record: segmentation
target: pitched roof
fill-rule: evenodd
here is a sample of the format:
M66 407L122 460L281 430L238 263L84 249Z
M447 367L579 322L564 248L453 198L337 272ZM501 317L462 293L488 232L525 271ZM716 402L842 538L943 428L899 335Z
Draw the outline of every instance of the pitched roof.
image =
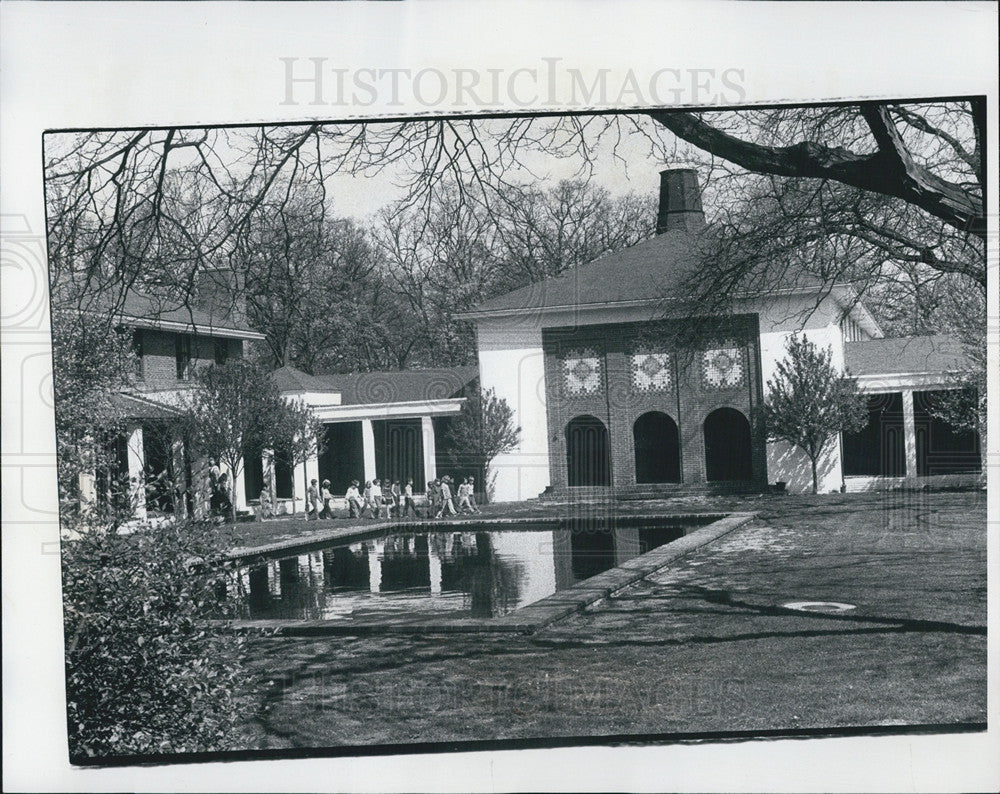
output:
M876 339L845 343L845 364L851 374L857 376L922 373L958 372L968 364L961 341L956 336L940 335Z
M696 233L681 229L668 231L624 249L606 253L592 261L561 274L485 301L472 311L458 316L465 320L493 314L514 314L526 311L585 306L643 304L657 303L673 296L682 297L692 276L696 275L716 236L716 231L710 226ZM801 272L795 279L785 272L780 286L786 289L818 287L820 283L813 277ZM748 289L748 294L773 291L759 286Z
M291 366L287 365L269 373L271 378L282 392L313 391L313 392L329 390L326 384L322 382L317 378Z
M283 392L311 391L316 392L327 391L341 393L341 405L396 403L447 399L458 396L464 388L478 377L478 368L474 366L449 368L334 374L309 375L287 365L271 373Z
M110 401L130 418L139 419L169 419L179 417L182 412L176 408L139 395L122 393L118 393L110 395Z
M130 326L182 330L209 336L233 337L247 339L263 339L264 335L252 329L235 307L202 306L192 301L184 301L174 298L129 290L118 303L113 296L95 295L81 304L85 311L104 312L113 311L123 323Z

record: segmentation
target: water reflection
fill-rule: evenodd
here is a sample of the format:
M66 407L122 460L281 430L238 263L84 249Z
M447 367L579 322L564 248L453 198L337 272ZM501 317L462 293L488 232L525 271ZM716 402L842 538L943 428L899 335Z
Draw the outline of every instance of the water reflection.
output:
M592 521L556 530L481 531L402 533L268 562L241 571L239 602L243 615L255 618L336 619L364 616L427 616L434 613L488 617L504 615L682 536L696 526L676 524L645 528L608 528Z

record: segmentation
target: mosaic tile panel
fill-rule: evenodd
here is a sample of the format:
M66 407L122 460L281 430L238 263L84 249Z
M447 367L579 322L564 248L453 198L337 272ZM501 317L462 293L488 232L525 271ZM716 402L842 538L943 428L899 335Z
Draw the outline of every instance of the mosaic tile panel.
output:
M598 393L602 386L602 372L601 359L595 350L588 348L580 348L566 351L562 361L565 391L568 396L577 396Z
M745 379L745 366L742 349L735 346L726 346L704 351L702 365L703 377L706 387L720 389L731 388L744 385Z
M672 386L672 364L670 354L663 352L654 352L647 349L641 349L629 356L632 389L639 392L658 392L669 391Z

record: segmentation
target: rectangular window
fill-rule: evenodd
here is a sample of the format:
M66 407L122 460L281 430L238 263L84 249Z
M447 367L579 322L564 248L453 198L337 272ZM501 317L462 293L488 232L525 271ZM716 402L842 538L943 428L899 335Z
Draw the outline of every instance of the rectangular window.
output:
M214 339L214 361L216 365L221 366L225 364L228 359L228 340L224 339Z
M177 334L175 337L175 350L176 376L178 380L186 380L190 378L191 360L191 337L185 334Z

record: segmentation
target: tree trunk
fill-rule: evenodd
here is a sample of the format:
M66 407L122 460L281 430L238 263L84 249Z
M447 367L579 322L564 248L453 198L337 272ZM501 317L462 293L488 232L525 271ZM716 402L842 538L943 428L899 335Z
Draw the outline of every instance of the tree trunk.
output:
M235 526L237 522L236 493L237 473L237 465L232 465L230 474L231 478L229 499L230 497L230 509L232 522Z
M308 520L309 509L310 511L309 496L308 469L303 460L303 478L305 490L305 498L304 517ZM294 509L294 492L293 494L293 511Z
M811 457L812 483L812 493L817 495L818 491L817 463L817 457Z

